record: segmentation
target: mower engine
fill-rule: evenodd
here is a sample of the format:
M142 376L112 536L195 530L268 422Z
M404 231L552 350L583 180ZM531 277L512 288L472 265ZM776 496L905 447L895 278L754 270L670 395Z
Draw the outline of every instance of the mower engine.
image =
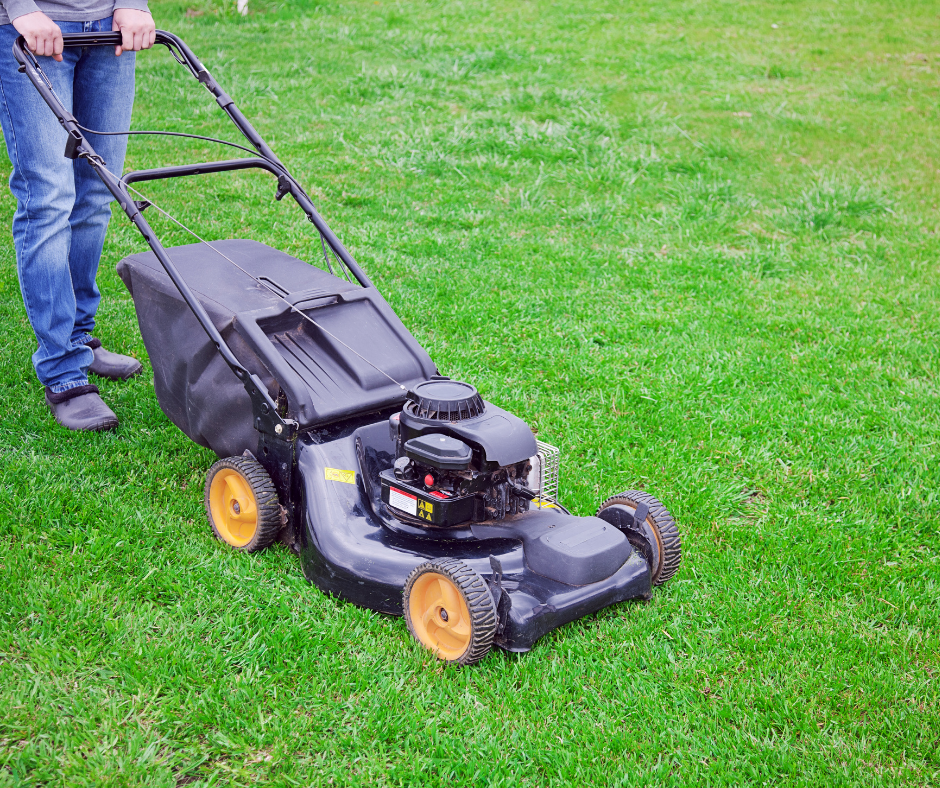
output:
M389 421L391 437L396 447L396 457L393 467L380 473L383 500L395 516L407 523L446 528L472 522L499 520L528 511L534 500L538 506L542 499L541 481L545 460L528 425L517 417L484 401L472 385L444 378L437 378L414 387L401 412L394 414Z

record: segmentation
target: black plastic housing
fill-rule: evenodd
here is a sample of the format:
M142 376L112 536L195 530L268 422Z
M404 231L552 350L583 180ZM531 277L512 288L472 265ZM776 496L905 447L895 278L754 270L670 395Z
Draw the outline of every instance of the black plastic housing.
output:
M415 461L439 470L450 471L467 470L470 466L472 455L472 449L462 441L440 433L430 433L407 441L404 445L405 455Z
M486 401L484 414L480 417L454 422L445 422L417 417L407 406L401 412L399 429L400 439L404 442L432 433L445 433L464 441L480 451L481 470L486 471L515 464L535 456L537 449L535 438L527 423L518 417Z
M435 557L457 557L482 576L497 602L498 620L495 645L514 652L528 651L547 632L609 605L631 598L648 598L651 586L649 565L641 555L614 537L614 552L606 563L588 547L573 544L570 550L576 569L568 565L568 544L577 540L562 538L554 555L540 554L539 540L551 533L576 534L580 529L608 525L595 518L578 518L556 508L534 509L498 523L490 521L449 528L407 525L389 512L382 471L395 460L395 444L389 438L386 413L373 424L340 425L324 430L314 442L309 435L298 437L296 464L305 523L301 531L301 552L305 576L326 592L385 613L402 615L402 588L409 573L421 563ZM347 483L324 471L328 468L355 469L356 484ZM588 582L578 585L566 583L558 577ZM621 566L612 565L626 556Z

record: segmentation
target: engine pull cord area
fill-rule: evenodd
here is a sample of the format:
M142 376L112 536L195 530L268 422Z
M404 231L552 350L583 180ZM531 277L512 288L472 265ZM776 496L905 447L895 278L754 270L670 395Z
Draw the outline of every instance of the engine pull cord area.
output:
M272 287L243 268L237 263L170 214L139 191L129 184L124 184L127 189L133 192L140 198L148 202L156 210L230 263L236 268L290 307L290 309L325 334L329 336L349 350L370 366L404 391L408 391L406 387L337 336L294 305Z

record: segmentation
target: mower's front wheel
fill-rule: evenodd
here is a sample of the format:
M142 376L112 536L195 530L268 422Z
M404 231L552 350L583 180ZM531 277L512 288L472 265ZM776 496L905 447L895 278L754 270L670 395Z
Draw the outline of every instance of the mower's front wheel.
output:
M403 594L403 604L406 621L411 634L424 646L434 652L440 659L461 665L468 665L482 660L492 646L496 628L496 613L493 598L488 586L481 576L461 561L454 559L438 559L420 565L411 572L406 581Z
M281 514L276 490L268 474L256 459L245 456L234 456L217 461L208 471L204 499L207 515L214 534L220 539L233 547L248 552L254 552L265 548L275 541L281 528Z
M596 516L616 526L623 532L634 547L639 549L650 564L652 584L656 586L663 584L676 573L681 562L681 540L677 524L666 508L653 496L641 491L625 491L609 498L600 505Z

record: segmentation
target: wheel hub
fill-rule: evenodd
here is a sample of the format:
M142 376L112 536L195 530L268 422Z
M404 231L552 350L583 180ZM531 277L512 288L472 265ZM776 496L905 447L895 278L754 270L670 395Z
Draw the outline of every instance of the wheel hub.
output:
M222 538L231 545L239 547L249 543L254 536L258 526L258 508L249 481L237 471L231 468L222 468L212 478L209 488L209 505L212 519Z
M415 582L409 601L411 618L418 640L445 660L458 660L467 651L471 641L471 619L470 612L457 587L447 576L429 571Z

